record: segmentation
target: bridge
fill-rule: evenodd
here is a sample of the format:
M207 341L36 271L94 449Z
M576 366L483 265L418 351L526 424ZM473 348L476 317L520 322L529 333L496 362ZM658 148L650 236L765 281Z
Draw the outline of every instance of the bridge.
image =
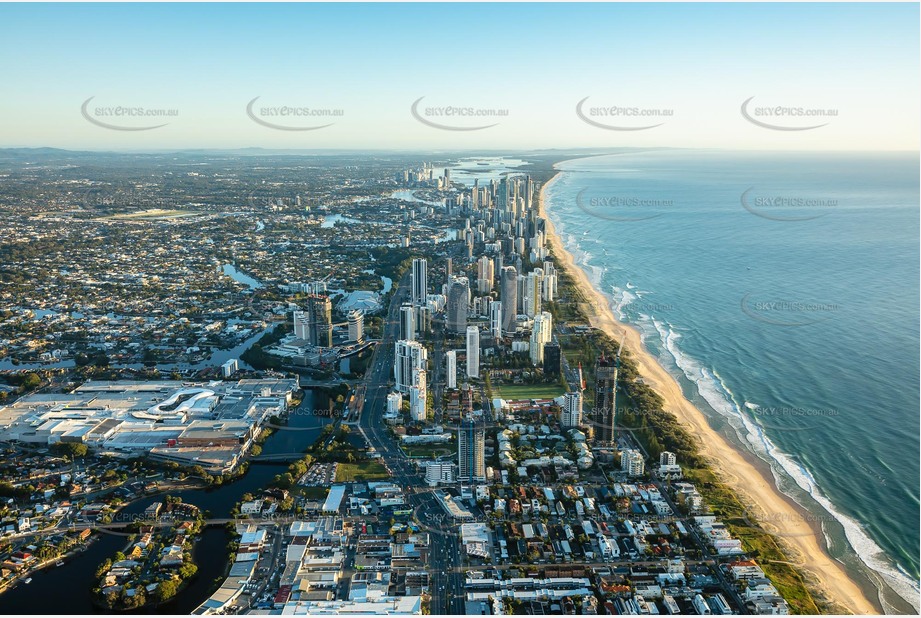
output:
M303 458L307 453L281 453L283 454L267 455L260 455L256 457L252 457L248 460L252 463L293 463Z

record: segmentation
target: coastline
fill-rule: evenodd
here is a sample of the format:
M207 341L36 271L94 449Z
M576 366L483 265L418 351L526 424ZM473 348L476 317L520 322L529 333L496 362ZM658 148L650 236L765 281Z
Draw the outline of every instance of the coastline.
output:
M878 602L872 602L845 571L842 565L831 558L824 546L820 530L806 515L805 510L778 490L764 464L754 456L737 449L709 425L706 416L685 397L679 384L644 347L638 330L616 319L606 298L593 286L584 270L577 265L557 234L546 208L546 191L562 172L557 171L541 188L538 203L538 214L546 220L547 242L558 261L558 267L568 272L594 309L588 319L592 326L601 330L614 340L623 339L645 381L664 401L663 408L676 416L683 426L699 438L698 445L701 455L709 461L718 477L758 514L770 514L772 518L783 522L784 530L791 534L777 538L785 549L795 556L798 568L810 576L807 584L820 600L831 605L834 611L846 610L855 614L881 614L882 610Z

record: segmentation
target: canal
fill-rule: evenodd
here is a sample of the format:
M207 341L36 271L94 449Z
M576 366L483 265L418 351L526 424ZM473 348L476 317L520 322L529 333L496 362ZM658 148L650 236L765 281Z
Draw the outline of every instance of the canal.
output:
M53 566L33 574L31 584L20 582L15 588L0 595L0 614L90 614L104 612L92 604L91 591L95 584L95 571L102 562L125 547L127 539L124 535L97 533L95 541L82 553L69 559L60 567ZM169 614L189 614L207 598L216 585L215 579L223 576L229 559L226 547L231 538L223 525L205 528L194 549L193 556L198 568L197 576L173 600L156 608L144 608L132 613ZM219 518L229 517L233 508L245 493L257 493L267 485L275 475L285 471L288 463L258 463L250 465L247 473L242 478L215 488L189 490L172 493L186 502L196 505L210 517ZM329 409L329 401L325 395L307 390L301 406L289 415L287 426L276 430L263 445L263 456L303 452L318 438L324 425L332 422L332 418L313 415L310 411L319 408ZM121 512L128 515L142 513L152 502L163 499L163 495L143 498L125 507Z

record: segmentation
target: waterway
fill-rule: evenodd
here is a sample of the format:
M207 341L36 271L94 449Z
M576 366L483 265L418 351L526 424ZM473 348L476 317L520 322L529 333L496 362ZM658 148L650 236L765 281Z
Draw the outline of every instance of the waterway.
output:
M70 559L60 567L52 566L33 575L31 584L21 583L0 596L0 614L90 614L103 612L92 604L91 591L95 583L94 574L99 564L126 546L126 536L101 533L86 551ZM216 586L216 578L223 578L228 562L227 544L231 538L223 525L205 528L192 554L199 570L195 578L172 601L159 607L144 608L134 613L163 614L189 614L205 600ZM242 478L216 488L180 491L173 494L203 510L209 517L226 518L245 493L256 493L267 485L274 476L285 471L287 463L254 463ZM286 428L277 430L263 445L263 455L277 455L302 452L318 438L324 425L332 421L329 417L315 416L307 411L328 406L328 399L323 395L307 390L299 410L291 413ZM127 515L142 513L153 501L162 500L162 495L143 498L125 507L121 512Z
M233 280L246 285L252 290L261 288L263 285L260 281L235 268L235 266L231 264L224 264L222 267L222 272L233 279Z

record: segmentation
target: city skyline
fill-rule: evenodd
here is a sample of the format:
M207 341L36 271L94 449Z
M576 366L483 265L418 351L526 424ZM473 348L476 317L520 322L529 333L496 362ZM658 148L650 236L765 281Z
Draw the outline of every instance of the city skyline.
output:
M918 48L917 4L840 4L672 4L488 5L431 4L342 6L324 5L209 5L3 6L0 49L9 60L0 146L129 151L202 148L333 149L431 149L663 147L769 150L917 150L918 57L903 50ZM786 110L779 122L770 110L781 107L826 114L814 121ZM128 117L117 108L153 110L157 117ZM758 123L784 127L819 127L805 130L770 130Z
M0 125L0 416L0 610L17 615L148 613L171 615L917 615L921 609L920 462L902 455L918 450L921 107L921 4L907 2L354 2L350 3L0 3L0 53L6 59Z

